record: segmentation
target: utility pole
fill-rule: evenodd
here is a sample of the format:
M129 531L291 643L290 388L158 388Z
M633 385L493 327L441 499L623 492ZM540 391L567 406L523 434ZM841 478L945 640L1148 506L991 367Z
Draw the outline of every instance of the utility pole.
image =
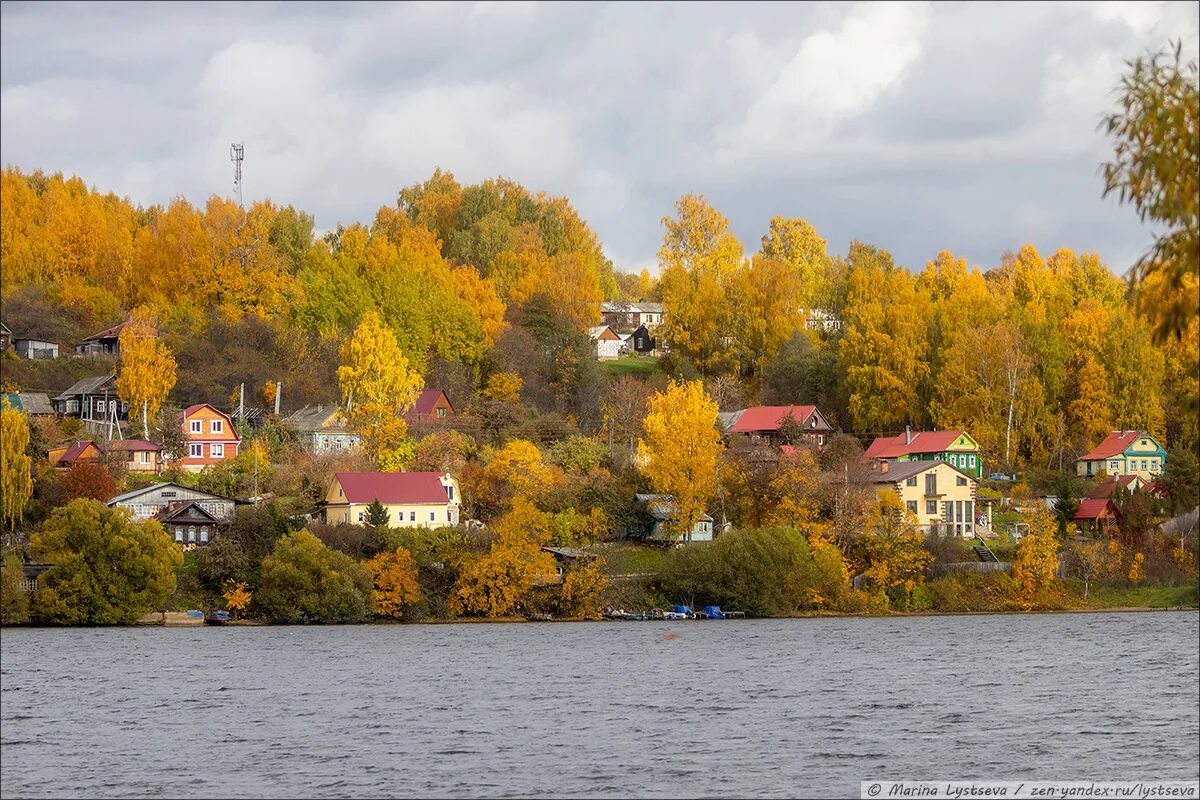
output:
M274 412L277 417L280 412L280 406L282 382L278 382L276 385L276 389L274 403Z
M242 163L244 159L244 145L241 143L233 143L230 147L230 157L235 166L234 188L236 193L239 208L243 208L242 189Z
M239 397L238 414L239 418L244 419L244 382L242 382L239 387Z

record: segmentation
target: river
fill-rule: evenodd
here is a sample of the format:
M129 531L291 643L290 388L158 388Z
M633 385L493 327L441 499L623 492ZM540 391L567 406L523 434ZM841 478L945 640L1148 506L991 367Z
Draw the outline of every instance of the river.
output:
M552 624L76 629L5 629L0 636L0 790L4 797L119 796L145 797L482 796L857 796L860 779L1197 779L1200 774L1200 616L1194 612L1042 615Z

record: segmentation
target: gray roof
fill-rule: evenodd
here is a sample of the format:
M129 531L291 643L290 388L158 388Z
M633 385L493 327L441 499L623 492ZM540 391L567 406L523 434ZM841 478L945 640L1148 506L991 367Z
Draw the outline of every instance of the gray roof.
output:
M50 398L46 393L36 392L17 392L4 395L16 409L31 415L49 415L54 413Z
M575 548L563 547L543 546L542 551L568 559L584 559L595 558L597 555Z
M209 493L196 489L168 482L159 482L112 497L107 501L107 505L111 506L134 499L155 490L172 488L184 490L202 496L199 500L208 499L235 502L233 499Z
M0 331L7 334L11 335L11 330L0 320Z
M922 473L941 464L963 475L973 481L978 480L973 476L969 475L948 462L939 460L931 460L927 461L909 461L905 462L893 461L882 462L887 464L887 472L882 472L882 463L861 479L859 482L881 484L898 482Z
M76 396L94 393L104 384L116 376L112 374L103 374L105 375L94 376L82 379L78 381L62 393L54 398L56 400L64 400Z
M644 505L647 512L656 519L663 520L669 519L675 510L675 502L669 495L657 494L639 493L634 496L637 502ZM702 514L701 519L711 522L713 518L707 514Z
M717 416L718 423L722 429L728 431L733 427L744 412L744 409L740 410L727 412L719 412Z
M332 431L345 430L344 424L326 424L334 414L340 410L340 406L330 405L317 405L315 406L306 406L282 420L283 425L298 432Z
M628 313L636 311L643 313L662 313L664 304L656 302L604 302L602 305L602 313Z

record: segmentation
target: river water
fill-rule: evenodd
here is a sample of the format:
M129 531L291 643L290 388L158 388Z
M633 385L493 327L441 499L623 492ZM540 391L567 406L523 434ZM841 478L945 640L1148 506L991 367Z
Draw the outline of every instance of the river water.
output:
M245 628L9 629L0 634L0 792L4 797L119 796L152 797L477 796L857 796L860 779L1196 779L1200 773L1200 617L1194 612L618 623Z

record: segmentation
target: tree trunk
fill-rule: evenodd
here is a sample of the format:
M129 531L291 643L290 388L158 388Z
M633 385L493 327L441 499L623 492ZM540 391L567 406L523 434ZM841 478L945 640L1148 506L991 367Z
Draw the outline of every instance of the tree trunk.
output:
M144 439L149 440L148 427L148 400L143 400L143 427Z

